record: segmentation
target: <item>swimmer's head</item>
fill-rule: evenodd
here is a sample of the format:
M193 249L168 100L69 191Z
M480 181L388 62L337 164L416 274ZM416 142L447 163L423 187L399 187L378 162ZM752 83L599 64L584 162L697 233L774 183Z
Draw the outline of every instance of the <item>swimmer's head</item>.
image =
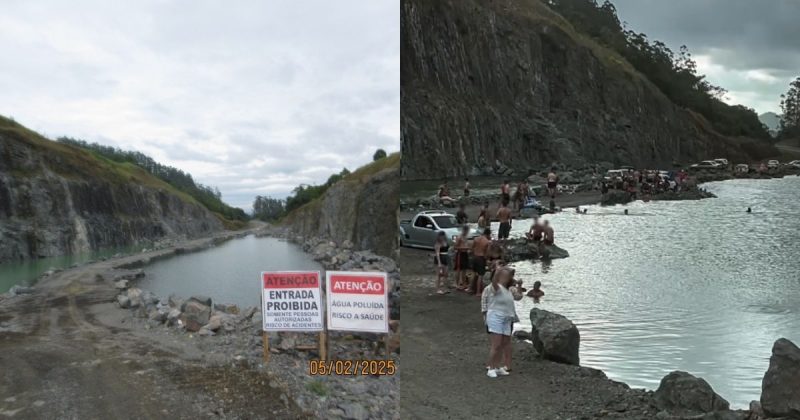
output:
M533 288L536 290L540 289L541 285L541 282L539 281L535 281L533 285Z

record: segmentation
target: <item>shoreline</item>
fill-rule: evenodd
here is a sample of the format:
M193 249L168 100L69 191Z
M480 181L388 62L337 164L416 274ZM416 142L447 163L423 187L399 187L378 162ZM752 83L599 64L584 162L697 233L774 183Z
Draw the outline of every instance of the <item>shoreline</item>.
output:
M252 234L287 240L331 270L346 261L332 261L318 254L307 243L324 243L321 239L306 240L290 235L287 228L261 225L242 231L226 231L207 237L172 243L168 247L92 262L46 274L31 288L16 296L0 298L0 340L0 349L9 339L14 342L5 357L22 358L39 346L46 348L62 348L71 344L60 338L47 337L44 345L40 345L41 333L48 323L43 313L79 314L79 318L90 319L90 323L78 322L69 329L71 334L92 336L88 343L72 351L84 352L89 347L109 352L109 341L118 343L121 332L138 347L151 348L147 354L168 352L170 356L141 360L136 364L150 364L155 376L162 376L159 382L170 382L168 372L191 365L192 371L235 370L223 375L227 378L247 376L248 380L219 387L211 385L192 401L182 401L182 411L199 413L197 409L210 412L233 413L239 417L257 416L251 406L263 405L266 412L281 418L327 417L332 418L363 418L370 417L397 418L399 385L399 356L392 354L398 373L390 377L310 377L306 366L317 353L293 350L313 336L306 334L270 333L272 356L269 364L263 365L260 312L257 308L239 308L234 305L209 305L209 313L221 323L193 333L185 331L175 319L169 319L185 300L173 296L159 297L136 287L136 281L149 263L185 253L202 251L227 241ZM362 359L379 350L372 335L355 333L347 334L331 333L331 357L343 359ZM0 410L22 410L48 417L48 407L35 405L32 401L27 407L0 402ZM265 393L254 400L274 394L274 398L259 402L221 397L235 389L243 395L257 391ZM106 417L110 414L88 405L81 414L90 417ZM353 252L367 264L381 266L382 260L363 257L367 252ZM128 354L117 348L110 351L109 357L119 359ZM238 389L260 378L262 385L248 390ZM21 389L6 390L0 381L0 389L4 394L15 395ZM25 377L25 372L12 368L8 375ZM218 402L205 407L197 402L197 398ZM121 393L107 396L113 400L131 397ZM145 398L146 391L137 388L133 396ZM399 273L396 266L392 278L399 288ZM93 381L92 372L79 372L81 376ZM133 301L140 303L130 309L120 307ZM53 368L59 367L61 358L53 357ZM23 393L36 393L35 387L22 389ZM137 374L123 371L120 375ZM38 378L29 378L34 384ZM170 402L162 401L165 408ZM219 328L216 333L209 328Z
M404 361L403 392L401 396L401 414L403 418L484 418L498 412L509 418L595 418L606 417L630 419L728 419L753 420L778 417L763 416L758 395L754 395L749 407L729 407L692 411L692 407L664 406L663 397L675 391L676 401L693 399L702 379L690 375L693 391L670 383L670 392L633 387L623 382L611 379L601 370L583 366L563 364L544 359L538 354L530 340L530 333L516 334L512 339L514 356L511 376L494 379L486 378L484 367L488 353L488 340L481 317L477 297L453 290L443 297L434 293L435 278L427 256L431 251L403 247L400 259L409 302L404 308L404 321L416 327L404 334L404 342L407 352L425 355ZM704 395L722 399L705 383L708 388ZM528 317L529 313L517 313L521 318ZM662 379L662 386L667 380L674 372Z

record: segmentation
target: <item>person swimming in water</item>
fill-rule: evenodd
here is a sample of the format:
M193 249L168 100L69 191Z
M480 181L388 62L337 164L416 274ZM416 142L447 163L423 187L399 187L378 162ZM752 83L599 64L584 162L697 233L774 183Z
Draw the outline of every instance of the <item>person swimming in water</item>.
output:
M625 209L624 211L624 215L628 215L629 213L628 209Z
M750 207L748 207L746 211L747 213L751 213L752 211Z
M533 287L533 289L527 292L526 296L534 298L534 302L538 302L539 298L543 297L545 294L541 289L541 282L539 281L535 281Z
M580 207L581 206L576 206L576 213L580 214L582 211Z

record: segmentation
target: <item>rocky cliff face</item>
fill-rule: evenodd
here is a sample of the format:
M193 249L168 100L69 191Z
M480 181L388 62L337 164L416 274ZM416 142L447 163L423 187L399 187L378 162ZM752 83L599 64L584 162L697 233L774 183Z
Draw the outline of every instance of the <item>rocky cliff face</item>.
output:
M746 158L736 141L716 134L702 118L677 107L622 59L579 34L565 21L537 0L403 0L401 6L401 110L402 177L406 179L426 179L469 174L481 174L500 163L521 172L531 169L539 170L556 162L572 166L603 161L645 167L722 157L735 161Z
M44 139L16 124L3 120L0 125L0 262L19 259L61 255L112 247L119 247L167 236L181 236L194 237L223 229L220 221L204 207L172 191L169 186L138 168L102 161L85 151Z
M350 240L356 249L372 251L380 255L393 257L398 248L399 194L398 196L399 155L392 155L384 162L376 162L360 170L331 186L321 198L293 212L286 220L293 233L309 238L320 237L332 240L339 244ZM360 176L358 172L365 171L373 172L365 176ZM371 171L373 165L382 165L380 169Z

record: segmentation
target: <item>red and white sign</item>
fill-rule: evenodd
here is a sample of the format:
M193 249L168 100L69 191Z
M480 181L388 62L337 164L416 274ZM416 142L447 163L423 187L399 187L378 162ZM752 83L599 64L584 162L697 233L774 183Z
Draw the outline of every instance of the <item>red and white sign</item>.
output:
M323 331L323 318L321 302L321 289L320 272L261 272L263 331Z
M388 307L387 274L380 272L338 272L328 271L326 275L327 283L327 317L329 330L338 330L383 333L388 333L388 322L389 314Z

